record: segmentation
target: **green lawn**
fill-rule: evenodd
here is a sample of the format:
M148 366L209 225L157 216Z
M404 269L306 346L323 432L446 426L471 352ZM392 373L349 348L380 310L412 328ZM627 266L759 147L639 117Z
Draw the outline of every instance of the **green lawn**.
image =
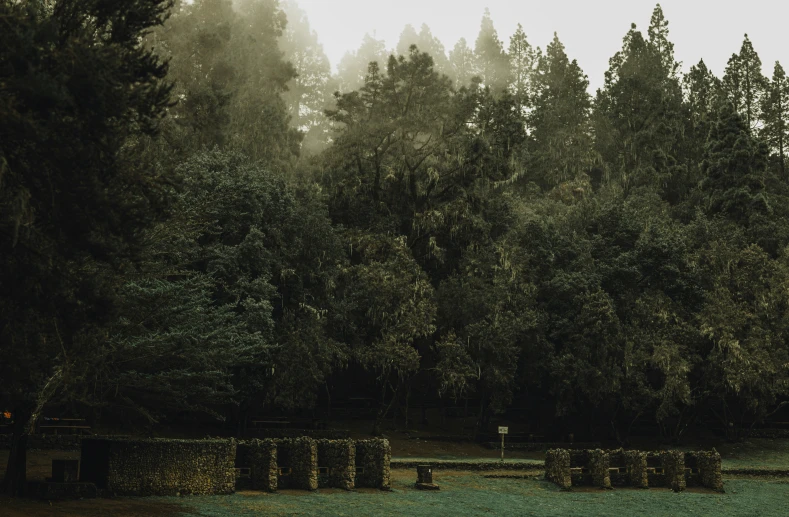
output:
M721 445L718 449L721 454L723 467L740 468L782 468L789 469L789 440L752 439L748 439L741 442Z
M665 489L635 490L631 489L561 492L553 484L533 479L487 479L478 474L456 472L444 474L438 472L434 480L442 486L440 492L422 492L412 488L414 473L396 470L392 492L362 491L348 493L339 491L322 491L315 493L262 494L247 492L225 497L200 497L181 499L189 508L184 514L205 517L220 517L266 515L339 516L380 516L393 515L424 516L527 515L564 517L615 516L630 517L640 515L652 517L699 516L725 517L730 516L787 517L789 505L789 483L785 481L726 480L726 494L696 491L688 491L677 494ZM173 503L173 498L160 498L162 502Z

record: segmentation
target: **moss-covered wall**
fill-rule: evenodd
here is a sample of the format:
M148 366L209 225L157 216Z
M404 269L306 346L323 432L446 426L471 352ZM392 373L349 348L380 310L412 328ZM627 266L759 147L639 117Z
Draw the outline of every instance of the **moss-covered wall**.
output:
M719 453L713 449L713 451L704 451L690 452L685 454L686 480L688 486L701 486L718 491L723 491L723 486L721 468L721 458Z
M629 485L638 488L646 488L650 485L648 484L647 463L647 453L640 451L623 451L623 457L627 471Z
M360 440L356 441L356 467L357 471L354 485L358 488L371 488L390 489L390 475L391 447L387 439L371 439L369 440Z
M97 487L118 495L146 496L151 495L202 494L229 494L235 491L235 470L236 442L232 440L184 440L138 439L133 440L87 439L82 441L80 481L94 483Z
M609 475L609 456L608 452L600 449L597 449L589 451L589 469L591 474L593 486L603 488L611 488L611 483Z
M278 487L278 467L277 463L278 453L276 443L270 439L253 439L245 444L248 449L247 456L247 460L245 466L250 468L251 486L252 490L260 490L270 492L275 492Z
M685 453L681 451L662 451L661 456L665 478L665 486L666 486L677 492L685 490L686 484L684 459Z
M341 488L347 490L351 490L355 487L354 480L356 472L356 449L354 441L350 439L344 440L317 440L318 460L318 488ZM325 474L321 471L325 469Z
M551 449L546 452L545 467L545 478L550 481L556 484L563 489L568 489L571 487L570 462L570 455L568 451L563 449Z
M630 486L644 488L655 486L669 487L676 491L683 491L687 484L702 486L723 492L720 455L716 451L706 452L698 452L666 451L654 452L615 450L571 450L553 449L546 452L545 468L547 480L551 481L564 488L571 486L593 486L608 488L612 486ZM690 468L686 468L686 459Z
M308 490L316 490L318 486L317 444L314 439L306 437L291 439L277 439L273 440L277 448L277 462L280 472L278 479L278 488L288 488ZM290 469L289 472L282 469Z

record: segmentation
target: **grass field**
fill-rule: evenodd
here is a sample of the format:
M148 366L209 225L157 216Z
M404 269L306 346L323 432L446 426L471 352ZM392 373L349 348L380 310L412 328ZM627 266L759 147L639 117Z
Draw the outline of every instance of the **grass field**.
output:
M479 473L449 471L436 473L433 480L442 486L438 493L414 490L415 472L396 469L393 473L392 491L360 490L353 492L326 490L310 493L289 490L274 494L243 492L230 496L171 498L124 498L56 503L51 506L42 502L0 500L0 514L9 517L31 516L90 517L105 515L123 517L164 516L224 517L272 515L329 516L473 516L482 515L582 517L597 516L616 516L627 517L642 515L653 517L698 516L725 517L733 516L784 517L789 514L789 480L725 479L726 494L720 494L702 490L690 490L677 494L665 489L619 489L611 491L588 489L563 492L550 483L537 479L538 471L526 479L490 479Z

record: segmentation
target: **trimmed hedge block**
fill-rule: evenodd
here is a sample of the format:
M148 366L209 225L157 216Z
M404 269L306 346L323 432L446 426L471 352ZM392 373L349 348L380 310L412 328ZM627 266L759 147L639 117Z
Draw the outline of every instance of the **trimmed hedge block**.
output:
M686 488L685 469L684 461L685 453L681 451L663 451L661 457L665 478L665 486L669 487L676 492L682 491Z
M611 489L611 484L609 470L609 455L607 452L600 449L589 451L589 467L592 478L592 485L600 488Z
M253 490L260 490L268 492L275 492L278 487L278 452L276 443L272 440L268 439L253 439L248 444L249 449L247 463L251 470L251 486Z
M623 454L628 475L629 485L638 488L648 488L647 459L647 453L640 451L624 451Z
M306 437L291 439L277 439L273 440L277 448L277 465L279 469L277 488L288 488L308 490L317 490L318 484L317 445L314 439Z
M568 451L563 449L551 449L546 452L545 467L545 478L550 481L556 484L563 489L569 489L572 484L570 470L570 455Z
M359 488L377 488L386 490L391 489L390 478L391 447L387 439L356 440L356 471L355 486Z
M318 460L318 484L319 488L341 488L345 490L351 490L355 488L354 480L356 473L356 448L353 440L347 439L345 440L317 440Z
M693 486L698 485L718 491L723 492L723 486L721 468L721 458L719 453L714 449L709 452L705 451L691 452L685 454L686 479L689 486Z
M720 455L714 449L710 452L694 452L668 451L652 452L616 450L571 450L554 449L546 451L545 468L545 478L563 488L586 485L609 488L613 485L646 488L650 486L664 486L676 491L682 491L689 485L699 485L718 491L723 491Z
M235 470L236 442L232 440L175 440L153 439L120 440L106 439L84 439L82 443L80 481L95 484L98 489L105 489L116 495L147 496L151 495L230 494L235 491Z

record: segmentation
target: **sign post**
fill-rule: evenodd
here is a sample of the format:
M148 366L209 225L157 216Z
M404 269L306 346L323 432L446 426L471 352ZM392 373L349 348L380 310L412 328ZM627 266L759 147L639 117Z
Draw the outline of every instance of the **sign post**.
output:
M503 463L504 459L504 436L509 433L508 432L508 427L499 426L498 429L499 433L501 436L501 460Z

